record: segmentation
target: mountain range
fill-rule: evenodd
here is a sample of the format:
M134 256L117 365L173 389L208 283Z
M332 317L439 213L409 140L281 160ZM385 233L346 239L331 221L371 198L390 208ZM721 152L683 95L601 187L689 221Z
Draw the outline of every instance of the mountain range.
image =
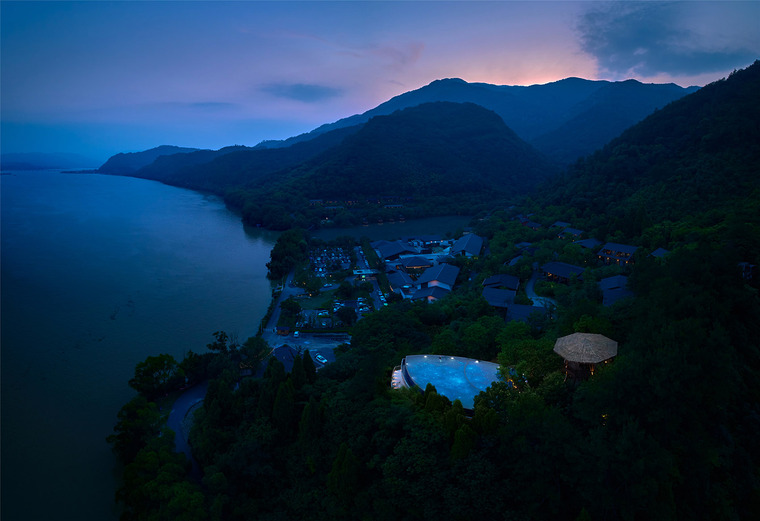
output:
M592 81L573 78L531 87L506 87L447 79L396 97L370 111L326 125L287 140L263 142L255 147L228 147L217 151L160 148L140 154L115 156L101 168L101 172L137 176L224 195L229 205L240 210L246 223L280 229L295 226L313 226L327 218L346 225L404 214L408 217L460 212L473 213L529 193L540 186L547 205L572 200L581 208L590 204L612 204L614 198L628 202L621 207L647 206L646 197L658 202L651 215L668 215L667 211L697 204L700 194L723 204L729 194L716 171L732 181L726 185L746 188L746 179L756 178L746 169L758 164L747 138L756 134L757 91L753 90L758 63L701 89L664 85L646 85L632 80L621 82ZM695 185L692 202L670 201L680 193L691 194ZM724 165L735 165L741 157L742 164L725 173ZM719 169L709 167L721 156Z
M469 83L460 79L447 79L437 80L424 87L399 95L366 112L323 125L311 132L282 141L268 141L259 145L268 148L286 146L336 128L361 124L376 116L390 114L396 111L429 102L446 101L460 103L471 102L497 113L516 134L553 160L568 163L601 147L624 130L656 110L685 95L697 91L698 87L683 88L674 84L644 84L634 80L615 82L569 78L543 85L523 86L502 86L483 83Z

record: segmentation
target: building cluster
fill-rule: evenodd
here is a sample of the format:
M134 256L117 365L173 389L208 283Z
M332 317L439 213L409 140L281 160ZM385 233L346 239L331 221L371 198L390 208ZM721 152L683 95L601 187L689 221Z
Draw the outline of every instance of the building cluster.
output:
M384 262L387 276L391 290L404 298L432 302L444 297L454 288L460 269L451 263L454 257L461 256L471 258L480 255L484 243L483 238L471 233L467 233L456 240L445 240L436 235L424 235L393 241L380 240L372 243L372 247Z

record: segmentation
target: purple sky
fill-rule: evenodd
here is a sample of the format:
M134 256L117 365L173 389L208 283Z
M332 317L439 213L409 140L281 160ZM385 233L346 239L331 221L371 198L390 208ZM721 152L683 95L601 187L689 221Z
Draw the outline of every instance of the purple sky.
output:
M317 2L1 2L0 7L2 152L72 152L88 154L102 160L117 152L142 150L163 144L213 148L234 144L254 145L263 139L282 139L372 108L391 97L441 78L458 77L468 81L510 85L542 84L571 76L612 80L634 78L644 82L674 82L682 86L704 85L760 59L760 2Z

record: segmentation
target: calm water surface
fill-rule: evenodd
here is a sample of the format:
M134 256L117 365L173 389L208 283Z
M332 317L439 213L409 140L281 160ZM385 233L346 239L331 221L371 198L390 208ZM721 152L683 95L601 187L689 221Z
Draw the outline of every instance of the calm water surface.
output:
M265 268L276 234L245 231L238 217L227 210L219 199L145 180L110 176L63 174L55 172L26 172L0 177L1 241L2 466L2 521L49 519L118 519L113 500L118 474L116 461L104 439L111 433L119 407L135 394L125 383L132 377L135 364L151 355L167 352L180 359L189 349L202 353L213 332L221 329L245 339L255 333L270 301L270 287Z

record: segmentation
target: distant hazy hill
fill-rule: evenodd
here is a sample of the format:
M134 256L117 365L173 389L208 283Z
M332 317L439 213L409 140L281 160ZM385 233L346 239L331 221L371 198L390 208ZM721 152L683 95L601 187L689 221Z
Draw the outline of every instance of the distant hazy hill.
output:
M647 222L675 221L689 215L711 219L710 212L717 211L717 215L738 212L742 207L760 216L760 68L760 62L756 61L753 65L669 105L628 130L601 150L573 166L568 174L554 181L544 192L548 197L542 202L546 205L563 204L575 207L580 215L587 209L594 212L604 211L611 227L625 230L628 235L636 235Z
M31 170L54 169L89 168L94 168L98 163L98 161L81 155L68 153L5 153L0 156L0 167L3 170Z
M186 148L168 145L163 145L142 152L126 153L121 153L111 157L99 169L99 173L119 175L130 175L143 167L148 165L161 156L194 152L198 150L194 148Z
M245 185L283 169L291 168L340 143L344 138L358 130L350 127L335 130L317 136L311 140L294 144L293 146L274 149L260 149L244 147L228 147L216 151L204 150L182 154L165 155L136 171L131 175L194 189L205 190L222 194L229 189Z
M469 83L459 79L437 80L426 86L397 96L367 112L324 125L309 133L282 141L268 141L259 145L265 147L286 146L332 129L364 123L374 116L389 114L397 110L435 101L468 102L477 104L495 112L522 138L553 159L567 163L596 150L618 135L624 130L670 102L697 90L697 87L682 88L674 84L643 84L634 80L620 82L594 81L575 78L570 78L542 85L524 86L500 86L482 83Z

